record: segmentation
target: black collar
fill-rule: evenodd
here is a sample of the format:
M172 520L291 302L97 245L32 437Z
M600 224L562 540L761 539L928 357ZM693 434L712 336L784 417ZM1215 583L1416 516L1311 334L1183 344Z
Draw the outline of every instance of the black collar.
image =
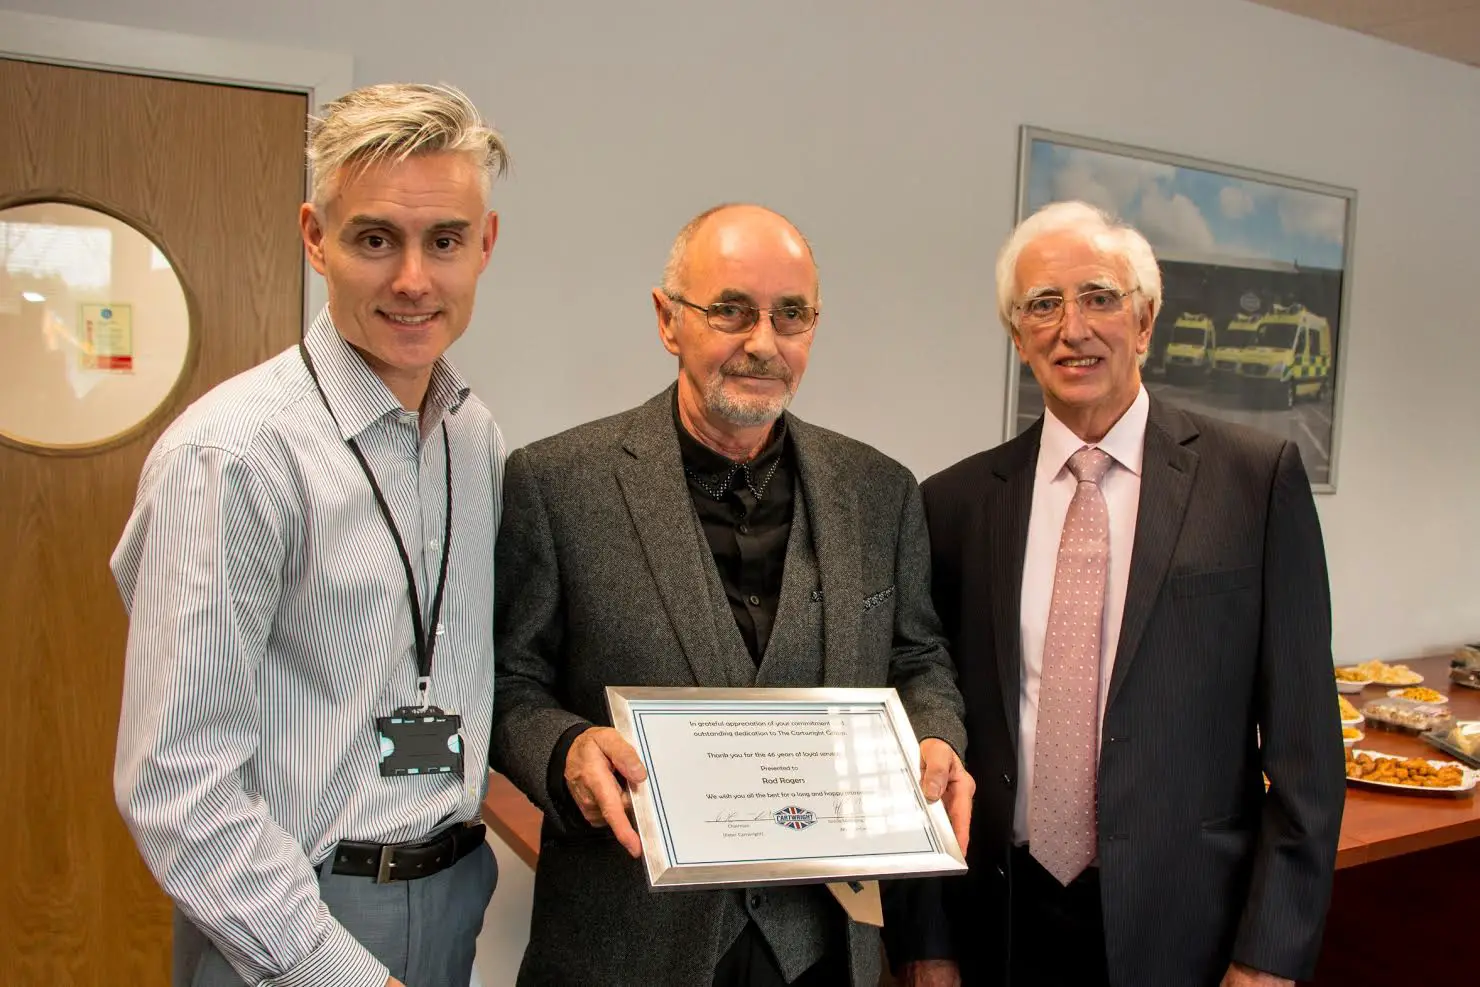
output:
M704 445L691 435L683 425L678 413L676 389L672 405L674 426L678 436L683 467L686 474L714 499L721 500L740 484L748 486L757 500L761 500L787 449L786 415L782 415L774 425L770 439L758 454L746 463L736 462Z

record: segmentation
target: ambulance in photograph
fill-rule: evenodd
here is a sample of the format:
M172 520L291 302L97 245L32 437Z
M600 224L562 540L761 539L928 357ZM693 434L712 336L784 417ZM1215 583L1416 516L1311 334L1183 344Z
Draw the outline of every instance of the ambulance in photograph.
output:
M1187 385L1202 385L1212 370L1217 334L1212 318L1202 314L1184 312L1171 327L1169 341L1162 361L1166 379L1169 383Z
M1251 405L1291 408L1301 398L1313 399L1325 396L1332 386L1332 338L1328 320L1308 311L1302 304L1274 306L1272 312L1260 318L1252 343L1240 351L1240 360L1236 372L1241 392Z
M1230 388L1237 383L1237 374L1243 351L1255 342L1260 314L1241 313L1234 316L1218 335L1218 344L1213 353L1213 383L1220 388Z

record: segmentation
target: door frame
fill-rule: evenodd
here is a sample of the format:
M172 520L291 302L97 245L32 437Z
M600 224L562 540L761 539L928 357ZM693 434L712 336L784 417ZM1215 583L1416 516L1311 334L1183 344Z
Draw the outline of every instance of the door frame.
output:
M0 9L0 57L170 79L299 93L307 97L309 112L353 89L353 58L350 54L270 45L19 12ZM327 287L304 259L303 330L327 301ZM310 177L306 173L304 195L308 197Z

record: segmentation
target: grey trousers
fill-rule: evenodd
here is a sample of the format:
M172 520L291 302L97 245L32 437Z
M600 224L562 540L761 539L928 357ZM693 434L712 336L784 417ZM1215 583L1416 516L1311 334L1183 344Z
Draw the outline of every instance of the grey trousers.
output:
M497 864L491 848L484 844L449 869L415 881L377 884L371 878L320 873L320 894L331 914L364 946L388 967L391 975L409 987L469 987L476 941L497 879ZM176 908L174 914L173 987L242 987L244 982L207 937Z

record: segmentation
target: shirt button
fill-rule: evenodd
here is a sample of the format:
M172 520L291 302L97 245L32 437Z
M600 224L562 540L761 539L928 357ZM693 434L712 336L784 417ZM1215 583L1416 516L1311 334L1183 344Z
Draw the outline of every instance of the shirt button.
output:
M751 532L748 526L749 525L741 524L738 528L739 533L743 535L747 535Z
M436 625L435 632L436 636L441 636L445 634L445 627L443 623L440 622Z
M1009 774L1003 772L1002 776L1002 781L1005 786L1010 787L1012 786L1012 780Z
M753 606L759 606L761 601L758 596L754 595L750 595L748 598L748 602Z

